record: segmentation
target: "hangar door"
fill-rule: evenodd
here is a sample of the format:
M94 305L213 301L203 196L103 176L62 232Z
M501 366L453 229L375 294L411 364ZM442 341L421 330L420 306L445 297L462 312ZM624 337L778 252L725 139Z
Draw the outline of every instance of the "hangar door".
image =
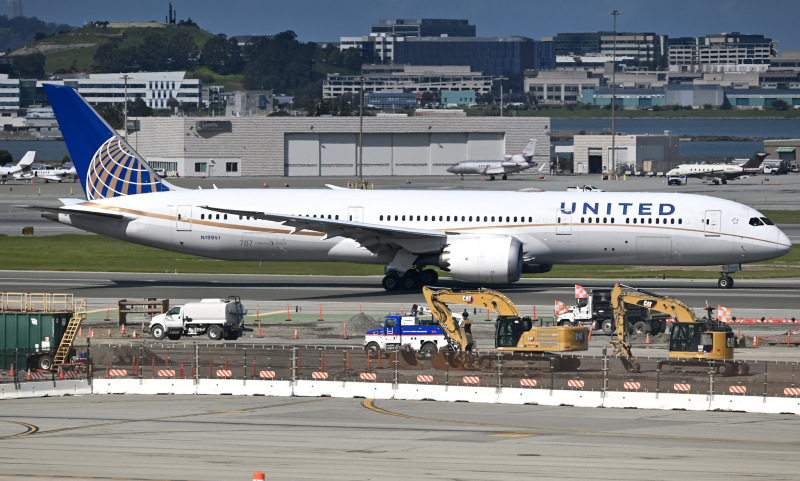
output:
M356 165L356 160L358 148L358 134L340 133L327 133L323 134L319 134L320 156L320 175L325 176L348 176L357 174Z
M291 134L284 137L284 175L291 176L320 176L319 155L319 134Z
M499 160L503 158L504 153L504 135L500 133L468 133L468 158L465 160Z
M447 168L463 160L468 160L468 146L466 133L432 133L430 137L430 147L431 169L429 173L438 175L445 173Z
M431 134L393 134L393 141L392 150L393 170L392 175L426 175L430 173L430 142Z

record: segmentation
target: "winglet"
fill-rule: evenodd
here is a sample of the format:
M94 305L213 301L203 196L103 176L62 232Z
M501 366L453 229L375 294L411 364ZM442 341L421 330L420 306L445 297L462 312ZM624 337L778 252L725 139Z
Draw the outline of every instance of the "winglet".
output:
M162 180L95 110L71 87L52 84L44 84L44 88L51 103L83 189L88 200L114 197L144 193L174 190L178 188Z

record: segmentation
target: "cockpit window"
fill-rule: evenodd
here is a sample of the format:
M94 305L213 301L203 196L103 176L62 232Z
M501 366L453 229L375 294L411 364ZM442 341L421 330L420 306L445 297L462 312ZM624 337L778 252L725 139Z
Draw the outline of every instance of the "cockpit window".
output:
M772 221L765 217L761 217L760 219L762 220L764 224L769 225L774 225L774 223Z
M759 226L764 225L763 221L759 218L758 217L754 217L749 220L749 224L752 226Z

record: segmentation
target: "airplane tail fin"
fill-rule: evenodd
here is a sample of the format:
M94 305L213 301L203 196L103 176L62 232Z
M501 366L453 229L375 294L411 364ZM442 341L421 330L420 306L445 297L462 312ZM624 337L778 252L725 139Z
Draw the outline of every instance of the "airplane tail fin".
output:
M18 163L17 166L23 171L29 170L35 158L36 151L28 151Z
M536 145L536 139L530 139L530 141L525 148L521 152L524 157L529 158L533 156L534 154L535 149Z
M745 163L741 165L742 168L747 169L754 169L759 167L764 160L769 154L764 152L755 152L751 158Z
M44 88L52 106L86 197L90 200L161 191L177 190L178 188L162 180L122 137L72 88L60 85L44 84Z

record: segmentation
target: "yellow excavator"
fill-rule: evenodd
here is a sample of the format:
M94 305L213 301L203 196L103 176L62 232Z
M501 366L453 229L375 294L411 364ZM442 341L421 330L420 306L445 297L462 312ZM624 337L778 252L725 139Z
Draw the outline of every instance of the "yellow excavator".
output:
M626 305L635 305L670 315L675 319L670 332L669 349L669 360L660 361L657 366L672 371L695 371L708 372L712 359L717 373L721 375L746 375L749 371L749 367L746 363L734 361L734 353L735 338L731 326L710 318L712 309L708 308L708 319L698 320L693 310L680 300L619 284L615 284L611 296L611 305L616 331L616 339L611 341L614 356L618 357L628 371L639 372L641 363L632 355L625 319L627 309Z
M550 353L561 352L584 351L588 350L588 329L584 327L562 326L543 326L541 321L522 316L512 301L504 295L494 290L482 288L471 290L433 288L425 286L423 292L434 319L450 344L441 348L431 359L433 366L438 369L453 368L470 369L477 368L490 369L497 356L488 354L478 355L473 352L474 343L471 328L472 322L466 311L456 319L447 304L456 304L493 310L498 314L495 326L495 348L500 352L513 354L503 356L503 364L510 367L509 363L515 360L515 355L524 361L539 360L544 361L555 370L570 370L579 367L579 359L554 356Z

